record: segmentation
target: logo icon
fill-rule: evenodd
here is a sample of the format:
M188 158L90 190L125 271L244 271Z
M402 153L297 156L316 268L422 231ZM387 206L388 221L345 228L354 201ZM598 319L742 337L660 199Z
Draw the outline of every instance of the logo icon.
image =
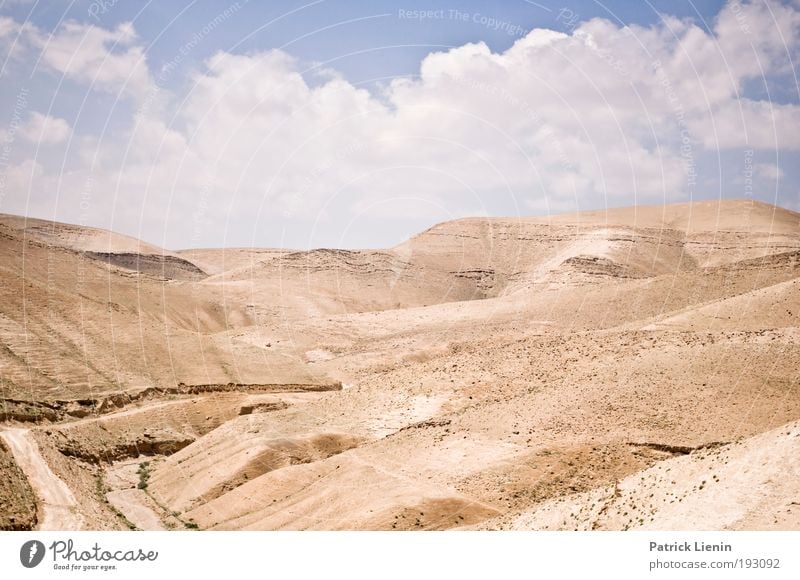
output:
M23 566L27 568L33 568L39 565L45 556L45 547L43 543L37 540L30 540L23 544L20 550L20 560Z

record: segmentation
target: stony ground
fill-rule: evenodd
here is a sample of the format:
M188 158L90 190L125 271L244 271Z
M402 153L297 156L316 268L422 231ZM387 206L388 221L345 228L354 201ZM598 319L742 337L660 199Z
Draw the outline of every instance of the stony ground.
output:
M633 529L798 529L800 395L800 214L746 200L618 210L534 219L470 219L440 224L393 249L372 251L235 249L168 252L109 232L0 216L0 428L34 455L0 447L2 526L24 528L57 524L94 529Z

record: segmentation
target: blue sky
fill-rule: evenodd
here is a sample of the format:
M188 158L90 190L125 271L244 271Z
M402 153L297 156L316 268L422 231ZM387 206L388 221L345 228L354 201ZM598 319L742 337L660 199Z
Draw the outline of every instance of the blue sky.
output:
M0 212L24 214L114 229L169 247L209 246L376 247L393 245L438 221L469 215L528 215L611 206L748 196L800 210L797 67L800 5L791 1L525 2L364 2L28 2L16 0L0 8L1 117Z
M692 19L702 26L708 26L725 2L718 0L665 0L637 2L599 2L588 0L573 2L528 2L524 0L433 2L428 0L390 1L281 0L265 2L241 2L241 11L214 30L213 37L193 51L186 63L196 65L219 49L246 52L282 48L300 58L315 62L330 62L352 82L361 83L380 78L418 74L420 61L431 51L483 40L495 51L506 50L520 35L507 29L497 29L470 18L465 21L451 17L451 9L473 15L483 15L528 30L539 27L563 30L571 17L583 20L599 17L626 24L636 23L648 26L659 22L661 13ZM211 0L190 2L98 1L14 3L2 12L22 21L29 20L47 30L54 30L62 21L70 19L111 28L125 22L132 22L147 48L148 59L155 68L170 60L202 27L216 18L227 3ZM447 17L420 19L399 18L400 11L415 11L444 10Z

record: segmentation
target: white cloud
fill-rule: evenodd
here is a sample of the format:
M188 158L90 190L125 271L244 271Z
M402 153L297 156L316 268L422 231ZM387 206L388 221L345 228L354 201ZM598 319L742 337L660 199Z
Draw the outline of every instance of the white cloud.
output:
M22 32L28 28L28 25L20 24L12 18L4 16L0 16L0 60L3 64L0 67L0 77L8 76L10 61L19 59L20 54L18 46Z
M27 207L32 192L40 189L41 181L44 175L44 169L41 164L32 160L26 160L17 164L13 164L3 168L2 183L3 187L0 193L7 194L0 197L0 202L4 202L0 207L2 212L9 211L22 213ZM12 191L15 195L13 199L9 199Z
M800 108L796 105L786 105L764 101L758 101L742 98L737 100L730 100L717 106L709 113L695 116L691 121L692 131L708 149L745 147L759 149L783 149L800 150Z
M153 86L143 47L137 43L137 37L132 23L123 23L111 30L71 20L64 22L51 34L30 23L20 24L9 18L0 18L0 39L7 44L13 40L16 60L26 55L29 61L92 89L119 95L141 97L151 91Z
M771 72L793 73L791 63L796 61L798 54L797 38L800 33L800 13L796 2L794 6L774 1L750 2L743 3L734 1L727 4L719 14L715 28L721 52L725 55L727 66L731 68L735 76L745 78L756 78Z
M45 115L38 112L33 112L26 123L19 128L19 135L24 139L30 142L45 145L56 144L65 141L70 135L71 130L69 124L63 119L53 117Z
M47 41L43 48L43 62L71 79L90 84L94 88L116 93L142 95L151 89L151 81L142 46L134 44L136 37L133 26L129 23L123 23L113 30L106 30L99 27L71 22L67 22Z
M0 39L4 39L11 36L17 32L19 28L18 23L13 19L9 17L0 17Z
M742 97L744 86L754 79L791 73L790 58L797 58L800 35L800 12L796 6L761 2L726 5L709 33L689 21L669 18L652 27L623 27L599 18L582 24L570 34L538 29L498 54L481 42L431 54L421 63L419 78L395 80L378 96L349 83L332 70L304 72L304 64L279 50L250 54L216 53L193 78L189 92L171 99L173 109L143 110L125 134L83 140L79 157L93 162L64 176L52 176L47 187L77 197L89 174L96 190L108 193L92 207L132 222L120 226L133 233L140 226L174 240L186 240L193 225L184 218L201 213L216 223L251 224L256 216L291 225L330 214L334 205L358 214L408 206L391 200L423 199L458 215L464 210L507 213L537 209L684 199L692 192L694 163L706 152L737 148L800 150L800 107ZM130 24L111 30L67 22L50 39L38 38L46 66L103 91L142 94L153 87L142 49ZM219 243L219 234L206 229L207 243Z
M753 172L757 177L774 182L784 177L784 172L777 163L757 163L753 165Z

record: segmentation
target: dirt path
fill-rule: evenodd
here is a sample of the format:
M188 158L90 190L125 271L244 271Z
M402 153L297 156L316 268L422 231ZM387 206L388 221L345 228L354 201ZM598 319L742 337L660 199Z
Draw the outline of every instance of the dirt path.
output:
M104 414L90 416L72 421L66 421L57 423L57 427L71 427L101 421L107 420L149 412L151 412L156 409L184 404L193 399L191 398L178 399L163 401L155 401L113 412Z
M81 530L84 521L77 512L77 503L73 494L67 485L54 474L41 455L37 444L30 436L29 429L10 429L2 431L0 435L9 447L17 463L25 474L40 503L39 523L37 527L40 530Z
M148 499L146 495L142 490L136 489L126 489L108 492L107 497L108 501L124 515L132 523L140 530L151 531L162 531L167 529L153 509L147 505Z

